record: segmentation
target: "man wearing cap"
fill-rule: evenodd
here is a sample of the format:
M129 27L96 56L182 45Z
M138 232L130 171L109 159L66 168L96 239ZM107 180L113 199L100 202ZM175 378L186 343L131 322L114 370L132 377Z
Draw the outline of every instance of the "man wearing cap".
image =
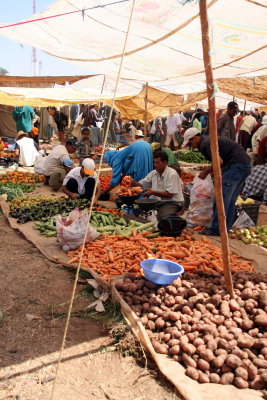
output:
M224 137L225 137L234 141L236 140L235 132L234 117L238 112L238 105L236 102L232 101L228 103L227 107L227 111L223 113L223 114L217 121L217 131L219 136Z
M82 161L82 166L74 168L67 174L63 182L62 191L72 199L75 199L79 196L86 199L91 200L96 182L97 174L95 170L95 162L91 159L87 158ZM99 182L97 182L97 189L95 197L94 204L96 204L101 194L101 190Z
M132 179L131 185L135 187L139 186L146 190L144 197L156 196L160 200L156 207L158 214L157 216L158 220L167 218L173 215L176 215L182 208L184 200L180 178L174 170L167 165L168 161L168 157L165 151L158 151L154 157L154 167L155 169L142 179L136 182Z
M78 142L76 138L72 139L67 140L65 145L61 144L62 145L55 146L46 158L42 167L42 173L43 173L45 177L45 181L44 183L48 185L49 184L49 180L51 176L56 169L61 168L65 174L66 175L65 169L63 165L64 161L70 158L69 154L74 154L78 147Z
M38 152L35 144L32 138L29 138L27 133L23 132L24 131L19 131L16 138L15 155L17 157L19 157L19 165L23 166L24 167L29 167L34 165L35 160L38 155Z
M229 139L219 137L218 140L220 163L222 170L222 184L223 198L226 218L227 230L228 232L230 229L232 224L235 211L235 203L245 181L250 172L250 158L239 144ZM188 144L193 148L197 148L208 160L212 161L210 143L210 138L205 136L204 137L188 129L185 133L183 147ZM216 203L214 199L213 219L210 228L202 232L204 234L218 236L220 236ZM200 179L205 179L207 175L213 172L213 165L207 167L198 175Z
M167 165L172 168L176 170L179 175L181 173L181 169L177 160L177 159L171 149L167 148L162 148L160 143L154 142L150 144L153 152L154 159L157 153L157 152L162 151L166 153L168 157L168 161Z

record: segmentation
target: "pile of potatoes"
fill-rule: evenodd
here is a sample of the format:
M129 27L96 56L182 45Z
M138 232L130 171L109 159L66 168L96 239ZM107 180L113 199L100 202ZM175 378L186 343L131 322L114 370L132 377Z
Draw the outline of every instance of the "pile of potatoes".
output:
M175 360L184 364L187 376L201 383L233 384L239 388L265 389L267 384L267 276L256 273L238 272L233 275L235 298L231 299L225 288L224 278L218 273L209 274L203 271L199 271L195 273L185 273L181 279L179 278L170 285L161 287L143 278L128 274L123 281L116 284L116 288L122 297L141 320L156 352L169 355Z

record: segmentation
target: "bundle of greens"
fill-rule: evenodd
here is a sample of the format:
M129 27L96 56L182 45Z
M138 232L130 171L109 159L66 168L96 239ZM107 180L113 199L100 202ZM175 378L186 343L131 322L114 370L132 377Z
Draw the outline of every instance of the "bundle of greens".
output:
M5 194L7 195L7 201L11 201L16 198L24 195L24 193L28 193L33 191L34 189L34 187L29 185L23 184L15 184L7 182L8 183L0 183L0 195Z

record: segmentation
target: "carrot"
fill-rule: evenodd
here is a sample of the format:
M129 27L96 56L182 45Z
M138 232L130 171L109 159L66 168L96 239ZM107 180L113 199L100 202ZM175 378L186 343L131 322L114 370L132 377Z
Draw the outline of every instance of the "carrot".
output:
M133 237L135 238L137 235L137 230L138 229L134 228L132 230Z
M182 267L183 267L185 271L193 271L197 268L196 267L195 265L182 265Z
M194 226L193 231L197 231L202 229L202 225L201 227L200 225L195 227Z
M79 258L77 257L73 257L72 259L68 261L68 264L71 264L79 261Z

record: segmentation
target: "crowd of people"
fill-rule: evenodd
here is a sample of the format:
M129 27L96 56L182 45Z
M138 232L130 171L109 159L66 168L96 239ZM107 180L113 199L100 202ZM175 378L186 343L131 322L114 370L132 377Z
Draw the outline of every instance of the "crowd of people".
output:
M193 113L172 112L171 108L167 118L158 117L144 125L138 121L122 120L120 113L112 111L109 133L109 142L117 145L116 150L108 150L104 156L104 160L112 169L112 179L106 194L121 183L122 176L131 175L133 186L141 186L145 192L145 196L156 196L160 201L157 207L159 218L165 218L179 212L183 204L182 184L179 177L180 167L176 157L172 151L187 146L192 149L198 149L208 160L212 160L210 147L208 110L198 109ZM53 190L61 190L73 199L79 196L91 199L95 185L97 185L95 200L97 202L101 194L100 184L96 180L94 147L90 137L92 128L106 127L112 109L107 106L100 108L95 104L91 106L73 105L70 109L72 136L64 137L64 130L69 125L68 116L54 107L48 107L46 111L52 118L61 143L53 148L47 157L39 157L38 129L35 125L38 120L32 107L16 107L13 114L18 129L16 149L16 154L19 158L19 163L24 166L35 165L38 158L38 169L45 177L45 184L50 185ZM241 192L246 196L267 203L267 176L266 171L267 149L267 117L264 112L252 109L248 112L239 112L238 105L234 100L228 103L226 111L219 110L217 114L217 126L220 162L222 169L222 178L223 196L228 231L233 219L236 199ZM219 235L217 209L214 201L214 212L211 226L203 234ZM204 179L213 172L212 165L200 172L199 177ZM75 167L71 157L74 153L79 160L79 167ZM123 143L118 146L120 139Z

